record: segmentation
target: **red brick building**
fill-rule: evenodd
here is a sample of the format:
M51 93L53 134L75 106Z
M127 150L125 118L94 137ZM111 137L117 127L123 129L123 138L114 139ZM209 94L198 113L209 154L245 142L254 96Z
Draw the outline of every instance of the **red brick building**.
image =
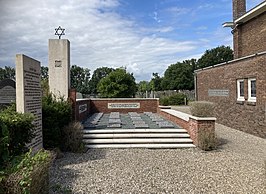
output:
M233 0L233 22L227 23L223 25L232 27L234 50L234 60L195 71L196 95L196 99L202 101L210 101L216 103L215 114L216 112L217 122L261 137L266 138L266 0L246 13L246 4L245 0Z

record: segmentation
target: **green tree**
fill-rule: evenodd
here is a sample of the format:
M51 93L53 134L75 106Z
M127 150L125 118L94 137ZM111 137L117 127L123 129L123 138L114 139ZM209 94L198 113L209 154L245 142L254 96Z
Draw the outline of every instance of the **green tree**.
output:
M107 67L99 67L101 68L97 68L93 73L91 80L89 81L90 91L91 94L96 94L97 92L97 86L101 79L105 77L110 73L114 71L115 69Z
M72 65L70 70L71 88L75 88L77 91L78 92L86 94L90 93L89 92L89 87L90 71L89 69L80 67L76 65Z
M155 91L159 91L162 90L161 84L162 80L162 79L159 75L158 73L153 73L153 75L152 73L153 77L150 82L150 86L151 90Z
M150 85L148 81L141 81L137 84L138 90L138 92L145 93L146 91L150 91Z
M218 46L218 47L208 50L205 51L205 52L199 60L198 59L197 65L197 69L206 67L214 65L228 61L232 60L233 58L233 50L228 46Z
M164 77L161 84L163 89L166 90L190 90L194 88L194 78L191 64L187 64L184 60L181 64L181 62L178 62L175 64L170 65L167 69L164 74Z
M41 66L41 82L42 94L43 96L47 96L49 93L49 74L48 67Z
M3 68L0 67L0 80L7 79L7 78L15 80L15 68L6 66Z
M41 66L41 79L48 79L49 77L48 71L48 67Z
M102 97L107 97L114 98L119 97L117 98L124 97L131 97L135 95L137 87L136 86L135 79L133 75L134 74L127 73L125 69L119 68L112 72L107 76L106 77L101 79L97 87L97 91L99 92Z

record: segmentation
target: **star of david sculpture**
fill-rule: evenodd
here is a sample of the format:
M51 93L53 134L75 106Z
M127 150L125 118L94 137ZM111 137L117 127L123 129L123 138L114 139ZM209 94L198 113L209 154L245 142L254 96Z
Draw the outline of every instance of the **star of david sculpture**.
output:
M64 35L65 35L65 29L61 28L61 26L57 27L59 28L55 28L55 35L58 35L59 39L61 39L61 36Z

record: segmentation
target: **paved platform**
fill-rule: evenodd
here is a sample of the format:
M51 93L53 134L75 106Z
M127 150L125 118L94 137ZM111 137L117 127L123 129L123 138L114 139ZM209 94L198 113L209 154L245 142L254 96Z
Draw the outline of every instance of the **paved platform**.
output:
M172 122L167 120L156 113L143 113L129 112L128 114L124 114L115 112L108 114L97 113L101 116L99 117L98 115L96 121L90 117L83 123L85 130L86 128L101 129L106 129L110 128L115 129L134 129L139 128L152 129L171 128L175 128L180 129L181 127ZM95 114L91 116L94 118Z

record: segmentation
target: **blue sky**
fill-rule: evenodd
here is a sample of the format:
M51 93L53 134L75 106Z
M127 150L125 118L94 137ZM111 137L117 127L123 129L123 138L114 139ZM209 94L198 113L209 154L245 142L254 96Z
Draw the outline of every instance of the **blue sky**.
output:
M152 73L157 71L161 76L169 65L186 59L199 58L207 50L222 45L232 46L232 36L229 28L222 28L222 22L232 21L232 0L125 0L27 0L23 1L15 0L0 0L0 67L9 66L14 66L16 53L22 53L40 61L43 66L47 66L48 56L48 39L58 38L54 35L54 29L60 25L66 29L64 38L69 39L71 43L71 64L88 68L92 71L101 66L116 67L126 66L127 70L133 73L137 81L144 80L150 80ZM264 0L247 0L247 10L248 10Z

